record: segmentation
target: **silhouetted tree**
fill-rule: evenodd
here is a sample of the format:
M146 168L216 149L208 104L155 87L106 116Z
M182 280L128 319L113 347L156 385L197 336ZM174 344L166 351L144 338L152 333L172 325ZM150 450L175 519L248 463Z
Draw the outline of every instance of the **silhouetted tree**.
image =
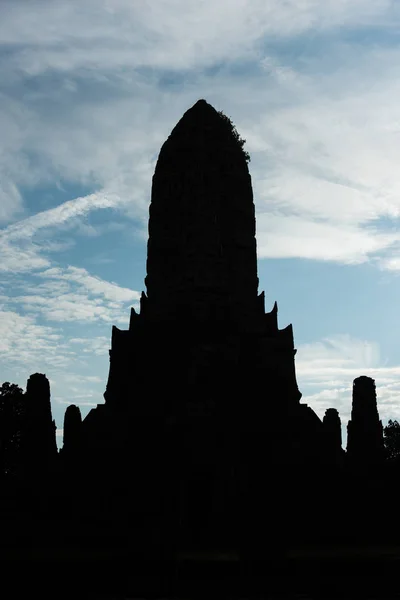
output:
M384 441L386 453L386 457L389 459L396 459L400 458L400 423L396 420L389 420L387 426L383 428L384 436Z
M231 119L221 111L217 111L219 116L222 120L228 127L233 135L236 142L241 149L247 162L251 161L250 154L244 149L244 145L247 141L241 137Z
M23 390L17 385L12 383L4 382L0 387L0 449L1 475L11 475L16 473L20 457L21 449L21 442L23 434L25 409L24 408L24 397Z

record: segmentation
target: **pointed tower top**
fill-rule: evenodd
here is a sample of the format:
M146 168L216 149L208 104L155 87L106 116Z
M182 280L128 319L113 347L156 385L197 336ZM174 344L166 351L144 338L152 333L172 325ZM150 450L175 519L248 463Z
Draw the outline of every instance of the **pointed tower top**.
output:
M196 107L200 108L205 105L212 106L208 104L205 99L200 99L193 105L192 109Z
M182 120L185 116L186 115L194 112L207 111L208 111L210 115L212 113L216 113L218 114L215 108L204 99L199 99L192 107L187 110L186 111L181 119Z
M244 143L230 119L202 99L185 112L161 148L153 178L150 212L146 286L148 294L148 315L180 314L184 311L197 315L242 314L255 311L258 284L255 230L255 214L250 174L247 163L248 155L243 150Z
M225 150L234 151L240 151L248 162L250 156L243 149L244 140L242 140L230 118L225 115L222 111L218 111L204 99L199 99L191 108L187 110L173 129L160 152L160 159L164 152L165 148L171 144L188 146L190 143L190 149L192 153L196 146L202 154L205 147L210 151L216 146L223 145Z

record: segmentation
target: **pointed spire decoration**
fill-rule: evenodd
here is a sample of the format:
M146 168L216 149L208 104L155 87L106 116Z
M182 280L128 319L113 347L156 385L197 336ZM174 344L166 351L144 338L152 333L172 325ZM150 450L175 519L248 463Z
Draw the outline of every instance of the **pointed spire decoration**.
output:
M223 116L204 100L200 100L184 114L161 149L153 178L150 212L147 269L146 281L149 311L155 315L180 314L183 309L192 314L215 314L223 311L240 313L256 306L258 281L255 230L255 213L250 175L240 139L230 120Z

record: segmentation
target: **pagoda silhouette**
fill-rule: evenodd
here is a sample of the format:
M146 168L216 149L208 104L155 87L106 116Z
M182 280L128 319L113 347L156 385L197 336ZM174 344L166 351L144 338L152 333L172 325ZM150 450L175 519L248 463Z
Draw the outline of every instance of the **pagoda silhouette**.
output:
M46 549L52 554L57 548L60 569L70 552L75 580L82 576L77 566L82 564L88 579L101 581L98 565L125 567L124 576L147 565L226 561L233 575L237 565L269 564L295 544L342 544L385 538L378 517L388 507L381 488L391 489L392 511L398 489L393 470L385 470L382 424L378 414L374 379L363 376L354 381L347 453L342 449L341 422L337 409L329 408L322 421L302 399L296 380L294 343L292 325L279 330L277 303L266 313L264 292L258 292L255 209L248 165L249 157L231 120L202 99L185 113L161 148L152 182L146 279L138 313L132 307L128 330L112 327L109 374L103 404L99 404L82 420L79 407L70 404L65 413L63 449L57 453L49 383L44 374L31 375L25 394L16 385L4 384L0 405L0 430L2 545L3 559L12 547ZM87 575L88 565L95 564L95 575ZM91 557L100 555L107 557L100 563ZM55 541L54 530L62 531Z
M79 453L69 441L63 457L75 456L77 469L85 469L92 493L99 485L113 490L114 498L129 498L131 524L136 536L151 528L153 545L163 553L173 537L176 550L190 553L232 551L241 554L260 545L271 514L278 510L287 478L310 478L328 459L323 423L301 399L295 376L295 353L292 326L278 329L277 303L266 313L264 293L258 294L255 211L247 154L231 120L201 99L185 113L161 148L152 182L149 227L146 288L140 299L140 315L132 308L128 331L113 327L105 402L91 411L81 424L75 419L79 433Z

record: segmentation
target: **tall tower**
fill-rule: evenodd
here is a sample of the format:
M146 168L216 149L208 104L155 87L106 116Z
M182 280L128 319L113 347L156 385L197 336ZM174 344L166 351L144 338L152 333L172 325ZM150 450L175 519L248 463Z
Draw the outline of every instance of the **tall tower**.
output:
M337 409L328 407L323 418L323 427L325 440L326 444L327 454L331 462L342 459L344 452L342 448L342 439L341 420Z
M63 438L63 446L62 451L64 455L69 453L73 454L78 452L80 443L82 421L81 414L79 407L73 404L67 407L64 417Z
M347 454L350 460L359 464L367 464L379 461L383 458L384 447L382 422L380 422L377 404L375 381L371 378L366 376L360 376L353 381L353 393L351 419L348 423L348 431Z
M153 178L150 213L146 285L148 298L148 316L155 319L186 317L203 320L234 319L255 310L258 282L255 231L255 213L250 175L243 150L231 122L204 100L200 100L185 113L161 148Z
M342 447L342 441L341 422L339 414L337 410L338 409L330 408L326 410L323 420L324 429L326 433L326 437L328 438L328 442L332 449L336 451L340 451Z
M264 293L258 295L255 214L250 175L242 142L231 122L202 99L184 114L161 149L153 178L150 211L146 286L148 294L142 293L139 315L133 308L128 331L113 327L110 354L110 368L104 404L91 411L82 423L82 438L91 458L97 455L103 490L105 465L129 474L135 464L134 497L140 521L147 510L149 527L154 527L158 516L182 532L182 546L220 545L227 546L240 528L244 548L254 545L248 540L280 503L282 464L294 459L293 473L299 472L297 466L312 456L313 464L319 461L323 425L311 408L301 404L295 373L295 352L292 325L279 330L276 302L270 312L265 312ZM264 534L259 534L260 547L265 547ZM263 478L269 465L268 486ZM287 498L282 491L282 504Z
M282 409L297 407L301 395L297 387L294 364L295 352L291 325L282 330L278 329L276 303L270 313L265 313L263 293L258 295L257 261L255 233L255 213L250 175L242 142L230 120L204 100L200 100L185 113L161 148L153 178L150 209L146 286L148 294L142 293L140 316L132 309L129 331L113 328L109 378L105 395L106 402L115 408L124 406L142 414L176 415L192 408L194 412L225 411L228 402L230 412L235 411L235 398L244 393L251 395L252 415L269 413L277 401ZM258 402L258 389L267 385L272 402ZM138 392L142 399L136 400Z
M35 373L30 376L27 382L25 398L26 412L25 462L29 473L33 476L37 477L41 473L45 474L47 469L53 467L57 456L56 434L56 424L52 417L50 394L50 385L46 375L39 373Z

